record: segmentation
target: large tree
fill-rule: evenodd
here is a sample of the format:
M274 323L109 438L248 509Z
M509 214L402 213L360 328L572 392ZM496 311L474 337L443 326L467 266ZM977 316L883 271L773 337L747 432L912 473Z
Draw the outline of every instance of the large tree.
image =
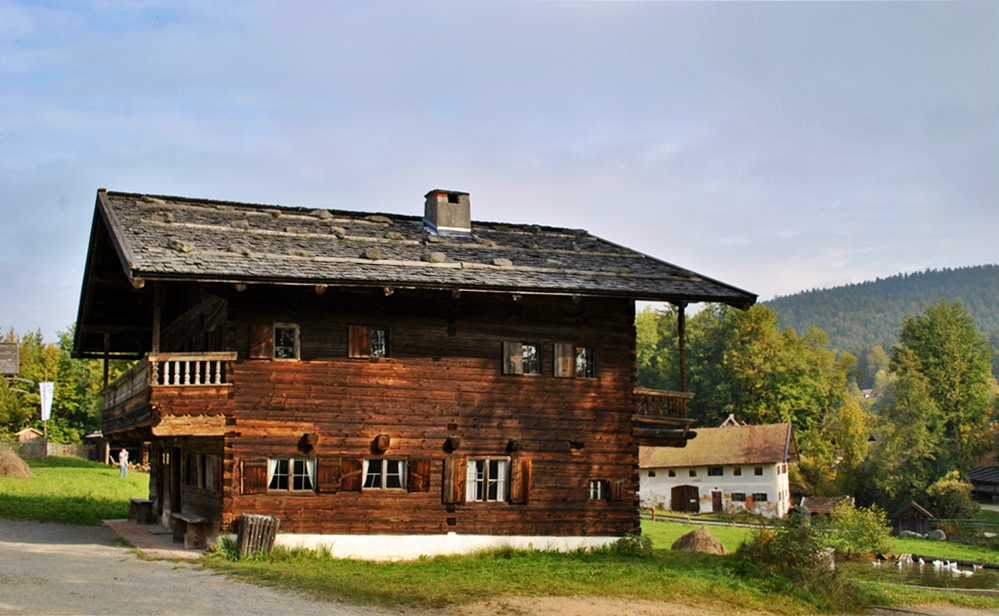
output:
M905 360L912 364L912 369L926 376L930 396L942 414L944 431L952 457L960 469L966 472L973 462L991 443L991 432L988 428L996 385L992 372L992 351L986 338L979 333L972 318L959 302L950 302L943 299L939 303L927 307L922 314L906 315L900 336L900 346L894 351L894 359L897 365L907 352L911 357Z

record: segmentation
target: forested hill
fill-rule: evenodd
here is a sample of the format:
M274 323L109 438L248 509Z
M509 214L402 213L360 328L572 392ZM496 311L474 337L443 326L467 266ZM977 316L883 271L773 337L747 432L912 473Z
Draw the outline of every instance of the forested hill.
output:
M960 301L976 321L979 331L989 338L993 348L999 348L999 264L954 269L930 270L828 289L814 290L777 298L766 303L780 315L782 322L802 334L813 325L828 333L831 348L859 354L879 343L887 350L896 340L905 314L921 312L925 306L935 303L944 297L951 301Z

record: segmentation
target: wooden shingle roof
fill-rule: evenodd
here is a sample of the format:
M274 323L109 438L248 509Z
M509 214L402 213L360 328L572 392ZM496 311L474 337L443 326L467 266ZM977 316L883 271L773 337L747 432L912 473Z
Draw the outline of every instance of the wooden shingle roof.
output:
M107 225L129 279L195 280L233 282L317 283L336 285L388 285L619 296L647 300L711 301L746 307L756 302L756 295L593 236L583 230L473 221L471 235L441 237L427 230L420 216L363 213L334 210L297 208L115 192L99 192L97 206Z
M797 461L798 454L790 423L716 428L698 428L696 438L689 441L684 448L662 447L640 447L639 464L641 468L676 468L706 466L750 464L771 464Z

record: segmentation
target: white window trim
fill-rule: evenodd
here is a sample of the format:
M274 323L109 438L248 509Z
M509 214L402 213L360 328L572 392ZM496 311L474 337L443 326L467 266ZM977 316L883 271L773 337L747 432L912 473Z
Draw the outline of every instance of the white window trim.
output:
M509 457L478 457L466 459L466 503L481 503L508 502L509 498L510 476L511 466ZM495 478L489 477L489 470L490 462L499 462L499 477ZM497 499L488 499L490 483L497 483ZM475 466L479 461L484 463L483 477L480 482ZM477 486L483 483L483 499L477 498Z
M273 492L315 492L316 486L316 460L313 458L269 458L267 469L267 490ZM297 461L304 461L306 465L306 472L311 484L311 488L294 489L294 463ZM288 465L288 471L287 478L288 488L270 488L271 484L280 461L287 461Z
M395 491L407 489L407 469L408 465L406 458L389 457L385 458L377 457L364 458L362 477L362 490ZM393 461L399 463L400 483L400 487L386 487L387 469L385 462ZM375 487L366 487L369 471L370 462L377 461L382 462L381 466L379 486Z
M300 329L298 324L290 323L274 323L272 327L272 333L273 349L272 353L274 361L299 361L301 353L300 334ZM294 357L288 358L277 358L277 352L278 347L277 342L277 328L294 329Z

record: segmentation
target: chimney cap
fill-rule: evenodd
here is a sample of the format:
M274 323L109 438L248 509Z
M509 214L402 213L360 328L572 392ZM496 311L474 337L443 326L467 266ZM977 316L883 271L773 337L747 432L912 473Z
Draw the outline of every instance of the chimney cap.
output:
M449 190L443 189L434 189L425 194L425 198L428 198L432 196L441 194L458 195L463 195L467 196L471 193L460 191Z
M470 198L469 193L436 189L425 194L425 211L424 220L427 228L438 235L469 235L471 231Z

